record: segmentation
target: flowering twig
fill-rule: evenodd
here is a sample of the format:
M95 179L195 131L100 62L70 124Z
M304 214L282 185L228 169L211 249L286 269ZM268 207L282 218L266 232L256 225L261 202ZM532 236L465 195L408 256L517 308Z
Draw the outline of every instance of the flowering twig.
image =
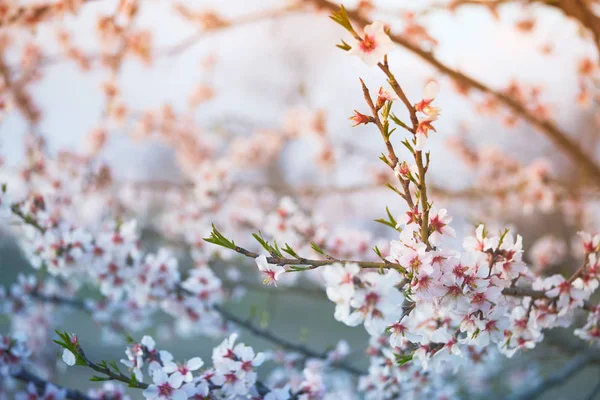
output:
M261 338L290 351L294 351L300 353L306 357L327 360L327 352L318 352L303 345L295 343L283 337L277 335L273 332L267 329L255 326L251 321L242 319L219 305L213 305L213 309L221 315L226 320L252 333ZM58 295L44 295L40 293L34 292L30 295L37 300L58 305L63 305L75 308L85 312L91 311L81 299L63 297ZM333 363L332 367L340 369L355 375L364 375L365 372L345 363ZM89 366L99 372L116 375L113 379L125 382L126 376L115 374L111 371L106 372L106 367L99 366L88 360ZM186 289L180 288L180 291L187 293Z
M537 128L543 133L576 164L581 166L593 179L595 185L600 187L600 167L597 162L572 140L570 135L562 130L552 121L540 118L518 101L502 91L495 90L483 83L448 66L440 61L430 52L423 49L407 38L390 32L389 36L393 42L412 52L444 74L467 87L490 95ZM362 26L373 24L370 20L355 10L346 10L348 17ZM305 0L306 2L331 11L338 11L338 5L326 0Z
M361 268L382 269L394 268L404 272L404 268L400 264L383 262L344 260L340 260L326 257L326 259L322 260L299 257L288 258L273 253L265 260L270 264L284 266L288 265L292 266L296 265L307 266L301 270L309 270L336 263L357 263ZM237 245L232 241L226 238L213 226L213 230L210 237L203 239L206 241L232 250L246 257L255 259L261 255L251 251Z

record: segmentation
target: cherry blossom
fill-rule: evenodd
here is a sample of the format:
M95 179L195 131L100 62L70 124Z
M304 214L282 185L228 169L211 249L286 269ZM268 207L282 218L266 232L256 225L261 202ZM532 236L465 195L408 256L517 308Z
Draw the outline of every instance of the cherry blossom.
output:
M184 378L181 374L168 376L164 370L158 369L153 374L153 384L147 387L143 393L145 398L151 400L157 399L162 400L183 400L187 399L187 394L184 390L180 388Z
M262 255L257 257L255 261L259 269L265 276L264 280L264 284L269 285L273 284L273 285L277 286L277 281L282 274L286 272L285 268L277 265L270 265L267 261L266 256Z
M212 101L228 94L230 81L216 54L201 62L202 81L193 83L183 105L163 97L149 109L132 100L123 71L140 62L148 69L164 55L173 55L190 45L160 49L160 29L144 30L138 19L152 6L125 0L107 15L101 9L93 28L99 51L86 53L60 23L67 10L76 21L87 2L44 4L9 2L0 11L0 25L6 28L2 41L0 113L28 129L17 162L0 160L0 207L2 227L35 271L20 271L16 281L0 288L0 314L7 322L0 339L0 397L23 399L86 398L85 394L52 383L66 367L81 368L98 375L88 397L126 399L125 386L148 399L337 399L455 398L484 396L495 384L506 398L521 378L503 368L515 366L504 359L523 355L530 367L526 378L537 377L534 350L554 328L561 328L597 348L600 341L600 309L596 303L600 279L600 237L597 233L597 184L600 168L583 140L557 119L546 88L515 79L492 88L483 79L444 64L433 50L438 44L421 19L431 10L400 11L396 36L381 22L368 20L380 10L372 1L360 1L354 10L333 10L332 18L355 39L337 46L384 73L360 81L365 104L349 118L366 136L334 131L337 116L354 110L319 93L317 104L302 83L298 97L273 95L283 106L260 115L239 115L234 101L224 121L211 120ZM47 118L48 106L38 99L36 84L45 78L45 67L72 61L80 70L111 77L100 86L99 119L88 125L81 151L54 147ZM415 77L388 55L396 44L425 61L421 73L449 77L451 85L442 84L471 103L470 114L485 122L500 117L499 129L529 124L548 137L570 166L526 151L490 146L457 115L438 126L440 82L429 79L419 97L413 98ZM263 309L260 319L240 315L253 291L269 291L268 296L304 296L334 304L333 319L369 334L362 347L345 339L322 346L312 332L297 343L297 335L277 331ZM158 166L168 179L130 182L123 166L109 159L115 133L165 151L176 173ZM174 7L179 19L211 34L266 17L278 18L291 12L337 9L330 1L308 0L275 12L237 17L178 4ZM104 343L121 344L125 352L120 371L112 360L94 360L94 352L83 352L84 341L59 329L74 309L89 316ZM598 69L592 56L576 60L576 90L570 101L593 113L597 104ZM180 361L159 342L175 343L183 338L217 343L207 364L189 350ZM464 187L438 173L453 161L456 156L471 170ZM56 28L59 56L47 52L29 32ZM240 342L248 332L269 343L265 353ZM447 143L452 156L426 146L432 131ZM535 18L528 16L516 25L521 32L532 30ZM207 107L207 118L197 119L197 107ZM535 219L535 235L531 231L523 214ZM379 157L369 161L375 139ZM581 228L569 248L564 240ZM364 83L378 78L374 92ZM582 30L589 30L589 20L579 20ZM464 221L482 221L468 230ZM463 7L460 1L439 10ZM387 197L378 191L385 185L390 190ZM547 227L560 222L560 233ZM381 206L386 214L371 218Z
M201 368L204 364L201 358L195 357L180 365L179 365L171 361L167 361L163 362L163 371L169 374L176 375L181 375L183 378L183 382L191 382L193 379L192 372L197 370Z
M360 40L356 40L349 52L350 54L359 56L367 65L372 66L376 65L384 56L393 50L395 46L386 31L383 22L377 21L365 27L363 36Z

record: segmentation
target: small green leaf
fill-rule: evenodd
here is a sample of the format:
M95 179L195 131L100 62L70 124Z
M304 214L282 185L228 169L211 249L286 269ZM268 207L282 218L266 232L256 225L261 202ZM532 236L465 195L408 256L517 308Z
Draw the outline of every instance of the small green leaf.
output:
M120 373L120 371L116 362L116 360L115 362L114 360L109 363L112 368L118 373Z
M94 382L98 382L109 381L113 379L111 378L105 377L93 376L90 379L90 381Z
M328 256L326 254L315 242L311 242L311 248L318 253L324 256Z
M413 354L408 354L410 355L397 355L396 358L397 365L401 366L409 362L413 359Z
M378 158L382 161L386 164L386 165L391 167L390 161L388 161L387 157L382 153L380 157Z
M339 11L335 11L331 13L330 18L331 19L346 29L352 32L353 32L353 29L345 8L344 8L342 4Z
M410 144L406 138L405 140L401 142L411 153L412 154L416 153L415 152L414 148Z
M311 267L307 267L295 266L291 265L293 266L289 266L289 269L285 272L297 272L309 270L311 269Z
M298 254L291 248L289 244L286 243L284 248L282 250L286 253L295 258L300 258Z
M338 44L335 46L345 51L347 51L351 50L351 46L343 40L341 40L342 43L340 44Z
M130 378L130 380L129 387L134 388L136 388L138 384L138 381L135 374L132 374Z
M234 250L236 249L235 242L231 241L221 234L213 224L212 229L211 235L207 238L202 239L209 243L215 244L216 245Z
M386 183L385 186L390 189L396 193L401 196L403 196L403 195L396 187L389 183Z

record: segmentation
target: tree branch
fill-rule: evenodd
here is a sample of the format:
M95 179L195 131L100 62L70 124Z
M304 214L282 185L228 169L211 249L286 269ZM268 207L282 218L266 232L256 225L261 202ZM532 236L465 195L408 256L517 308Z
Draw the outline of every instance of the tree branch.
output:
M300 344L295 343L285 338L279 336L269 330L257 327L252 322L236 316L232 313L218 305L213 305L211 308L221 315L223 319L237 325L261 338L288 350L300 353L307 357L327 360L327 353L323 352L318 352ZM30 295L36 299L58 305L64 305L90 313L89 309L83 301L79 299L67 298L56 295L48 296L35 292ZM367 373L345 363L334 363L330 366L346 371L354 375L364 375ZM101 370L94 367L95 364L88 360L91 368L99 372L109 374L103 369ZM126 376L117 377L112 378L123 382L126 377ZM187 294L192 294L183 288L178 289Z
M389 33L392 41L419 57L426 62L434 67L441 73L469 88L474 89L491 96L538 129L544 134L577 165L583 168L593 179L595 185L600 187L600 166L585 152L579 147L567 133L563 131L552 121L539 118L521 103L503 92L493 89L481 82L450 67L440 61L430 52L422 49L416 44L400 34ZM348 16L363 27L373 22L355 10L347 10ZM337 11L338 5L326 0L304 0L308 3L311 3L321 8L332 11Z
M576 374L582 369L591 363L600 363L600 355L594 352L586 352L574 357L564 368L544 379L537 384L525 390L521 393L513 397L513 400L525 400L534 399L542 395L543 393L552 388L560 385Z
M265 339L286 349L300 353L307 357L319 359L323 360L327 360L327 352L318 352L303 345L291 341L285 338L281 337L266 329L260 328L254 325L249 321L243 319L224 309L219 305L214 305L213 308L223 316L223 318L241 327L259 337ZM367 374L367 372L354 367L348 364L341 362L343 363L333 363L331 366L345 371L358 376Z
M66 390L67 394L66 395L67 398L73 400L93 400L92 398L79 391L72 389L61 387L45 380L27 370L23 368L18 372L12 376L16 379L26 383L33 383L40 392L43 392L48 384L51 384L56 387L60 390Z

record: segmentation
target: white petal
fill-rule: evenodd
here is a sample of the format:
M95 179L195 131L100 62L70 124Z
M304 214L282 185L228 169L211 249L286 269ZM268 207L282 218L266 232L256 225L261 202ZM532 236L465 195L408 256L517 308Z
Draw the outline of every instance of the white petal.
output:
M146 336L143 337L141 341L141 344L147 347L151 350L154 349L155 345L155 342L152 337L146 335Z
M168 380L169 385L174 388L178 388L182 385L184 378L182 374L178 372L170 376Z
M260 352L259 352L254 359L255 360L251 363L256 367L259 366L264 362L266 358L264 353Z
M64 349L62 357L63 361L69 366L71 366L75 365L76 360L75 356L70 350L66 349Z
M425 87L423 97L424 100L430 100L435 98L439 91L440 87L438 82L431 80Z
M186 400L188 399L188 395L187 394L184 390L180 389L177 389L179 390L176 390L171 394L171 398L174 400Z
M173 358L174 358L170 352L163 350L161 350L160 352L159 350L160 360L165 363L168 362L172 362Z
M143 396L150 400L155 399L158 395L158 387L154 385L151 385L143 391Z
M257 265L260 271L264 271L268 269L269 268L267 260L265 255L261 255L255 259Z
M186 365L189 370L193 371L197 370L203 366L204 365L203 360L199 357L195 357L187 361Z
M164 362L164 364L162 368L165 372L170 373L168 374L173 373L178 370L178 365L170 361L166 361L168 362Z

